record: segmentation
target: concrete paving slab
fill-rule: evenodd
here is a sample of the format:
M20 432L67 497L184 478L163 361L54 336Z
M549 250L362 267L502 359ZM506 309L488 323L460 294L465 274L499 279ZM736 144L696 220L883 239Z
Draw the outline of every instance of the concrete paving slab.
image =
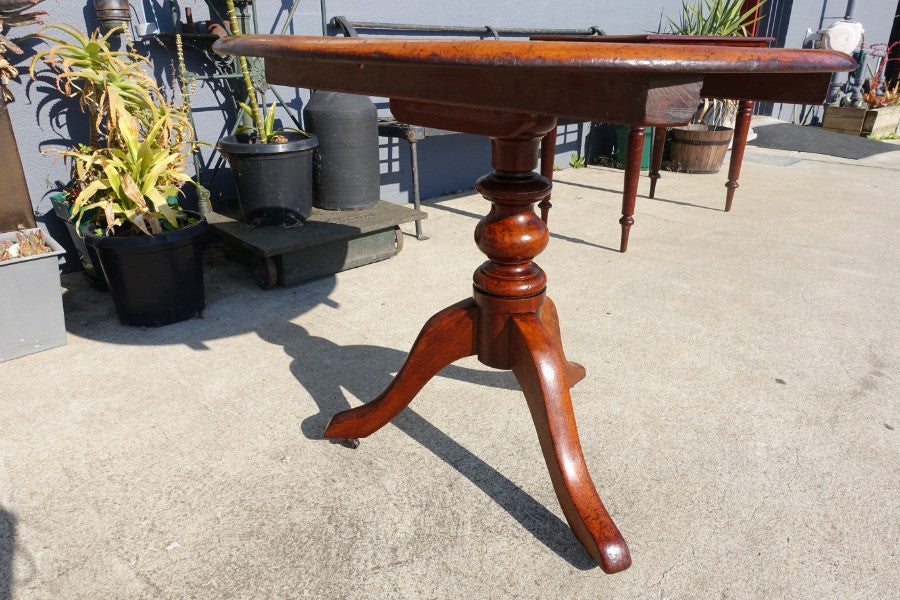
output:
M745 163L733 211L724 214L725 176L664 173L655 200L639 197L628 254L617 253L622 172L595 167L559 172L550 219L552 242L538 260L547 272L568 355L587 366L588 376L572 390L585 454L601 496L631 546L633 567L608 577L590 562L567 528L550 485L527 409L513 377L466 359L442 371L401 416L354 451L320 439L329 415L375 397L397 371L422 323L435 311L469 295L471 272L483 259L472 242L472 229L488 205L471 192L428 202L430 241L409 240L398 257L293 288L260 291L245 270L214 251L207 255L208 308L203 318L158 329L132 329L117 324L108 296L90 289L78 274L64 276L68 345L0 365L0 598L429 598L854 599L895 598L900 587L900 437L898 237L900 162L842 162L805 154L789 165Z

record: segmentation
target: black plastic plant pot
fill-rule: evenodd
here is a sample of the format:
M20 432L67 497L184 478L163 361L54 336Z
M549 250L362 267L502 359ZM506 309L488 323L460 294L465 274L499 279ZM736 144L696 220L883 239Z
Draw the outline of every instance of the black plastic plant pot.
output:
M196 213L187 213L199 219L196 223L170 232L152 236L107 237L86 233L84 238L97 252L105 280L112 296L120 321L126 325L152 327L174 323L188 319L200 313L205 306L202 254L202 237L208 228L207 220Z
M51 196L51 202L55 213L65 224L71 240L77 251L84 272L91 284L101 291L108 291L103 278L98 256L94 248L85 243L83 234L96 210L87 211L81 225L81 235L77 230L70 214L70 205L65 202L63 193L56 193Z
M262 144L248 143L246 136L230 136L220 140L216 148L227 157L233 173L242 219L246 223L253 225L274 226L291 226L304 222L312 212L313 186L313 152L319 143L315 135L306 136L297 132L285 132L288 142L276 144Z

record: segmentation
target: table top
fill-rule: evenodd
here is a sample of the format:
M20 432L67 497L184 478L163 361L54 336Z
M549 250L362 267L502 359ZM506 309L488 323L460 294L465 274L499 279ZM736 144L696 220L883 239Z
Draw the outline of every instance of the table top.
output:
M639 125L680 125L689 121L696 108L704 78L722 77L747 87L749 99L801 98L802 102L821 102L832 72L853 70L857 65L849 56L831 51L682 45L649 43L614 43L535 41L458 41L385 38L345 38L265 35L223 37L213 45L218 53L265 57L267 77L271 83L355 93L454 106L569 117ZM733 84L727 97L743 98ZM768 96L759 96L763 89L772 91Z
M537 41L551 41L572 42L579 41L597 43L656 43L682 45L710 45L740 47L767 47L776 39L772 37L746 36L699 36L653 33L643 34L611 35L552 35L532 36L531 39Z

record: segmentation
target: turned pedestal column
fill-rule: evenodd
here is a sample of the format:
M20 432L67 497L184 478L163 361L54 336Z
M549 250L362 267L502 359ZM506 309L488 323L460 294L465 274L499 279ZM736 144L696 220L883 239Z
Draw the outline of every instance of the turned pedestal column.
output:
M628 548L597 493L584 460L568 389L585 376L584 368L564 357L555 305L546 296L546 274L533 260L546 247L549 237L547 226L534 211L535 204L550 195L551 182L534 172L541 138L555 126L555 118L484 110L461 110L421 103L392 101L392 112L402 121L491 136L493 172L479 179L475 187L491 204L490 211L475 228L475 242L488 259L474 272L474 296L438 313L426 323L400 372L381 396L362 406L334 415L324 437L357 439L374 433L406 407L426 382L450 362L475 354L488 367L512 370L520 384L532 416L551 480L565 517L579 541L605 571L611 573L627 568L631 561Z

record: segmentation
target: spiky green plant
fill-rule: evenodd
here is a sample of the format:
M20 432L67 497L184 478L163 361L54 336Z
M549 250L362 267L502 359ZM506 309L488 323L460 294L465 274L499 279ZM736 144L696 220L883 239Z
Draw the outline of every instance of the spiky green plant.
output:
M42 17L46 15L46 11L31 11L30 9L45 0L0 0L0 100L10 100L14 98L7 87L9 81L18 78L18 70L7 60L7 53L22 54L22 50L11 40L5 37L3 33L6 27L14 27L35 24L41 22Z
M682 0L682 11L679 22L669 18L669 25L671 33L682 35L711 36L746 36L750 34L752 25L758 22L762 17L754 17L766 1L760 0L745 11L743 10L744 0L697 0L692 3L687 0ZM713 125L722 125L734 118L738 105L734 100L705 99L691 121L698 123L705 123Z
M193 180L186 174L187 159L197 146L186 105L170 103L152 75L152 66L147 58L130 50L113 50L108 41L117 31L87 35L68 25L54 24L44 28L34 36L54 43L52 47L36 54L31 65L32 78L38 63L45 63L55 74L56 87L63 95L76 99L91 121L91 142L66 151L55 150L71 163L73 184L69 194L71 214L80 232L82 221L89 222L91 231L108 235L155 235L190 223L176 201L182 185Z
M60 153L72 161L74 175L83 187L74 200L72 214L80 231L81 221L88 215L94 215L93 229L99 234L156 234L185 225L189 220L171 198L176 198L183 183L193 181L186 173L187 155L189 144L177 142L169 137L165 117L160 117L146 136L139 136L138 122L126 112L121 112L117 128L122 138L122 147L92 148L84 146Z
M89 118L91 135L89 146L117 144L119 111L124 110L136 118L142 131L149 131L161 117L165 119L167 130L174 132L179 140L187 139L193 135L189 119L185 111L170 104L151 75L152 66L147 58L130 50L116 51L110 47L109 40L118 30L102 35L96 32L88 36L70 25L54 24L44 28L34 35L55 44L48 49L37 53L32 60L30 72L34 79L36 66L42 61L56 73L55 81L57 89L65 96L76 99Z
M304 132L297 128L275 127L275 120L277 109L277 103L273 102L267 109L263 107L264 112L262 127L254 127L242 126L237 128L235 133L239 134L244 133L249 133L252 140L262 144L283 143L288 142L288 138L282 134L286 131ZM248 115L252 115L252 108L243 102L239 102L238 105L243 112Z
M747 10L742 10L745 0L697 0L693 2L682 0L682 12L679 22L669 18L669 25L672 33L683 35L714 36L749 36L750 27L762 17L754 17L758 9L764 4L765 0L761 0Z

